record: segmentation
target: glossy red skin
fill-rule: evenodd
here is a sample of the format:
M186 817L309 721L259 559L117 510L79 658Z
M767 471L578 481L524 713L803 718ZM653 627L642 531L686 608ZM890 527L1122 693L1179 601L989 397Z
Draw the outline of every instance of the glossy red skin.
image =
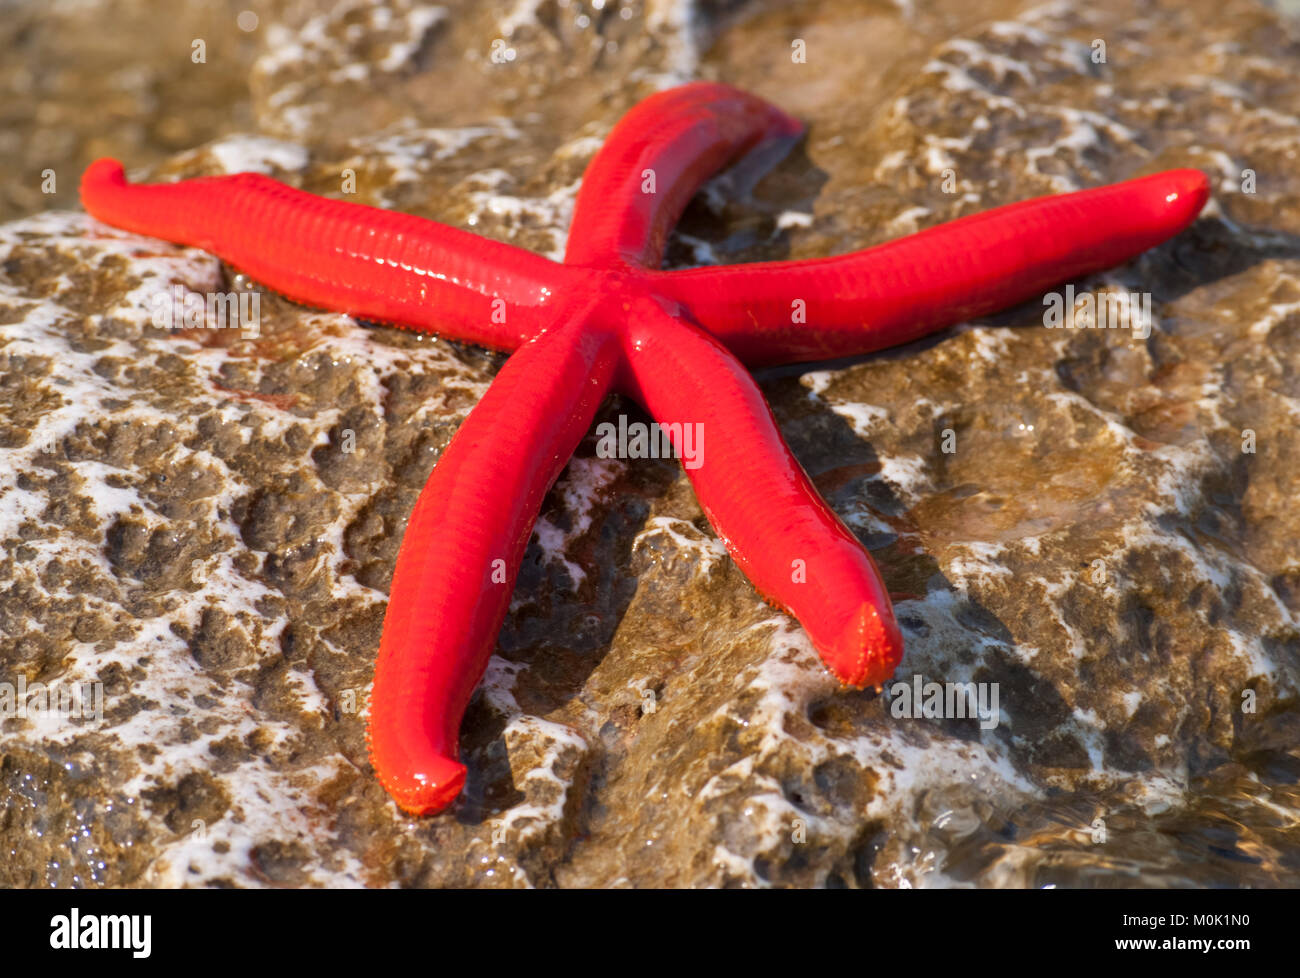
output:
M1084 191L1011 204L957 220L871 248L836 257L792 262L769 262L658 273L652 286L691 310L693 318L749 365L821 360L860 354L908 342L953 323L985 314L1037 297L1053 285L1120 264L1171 237L1193 221L1209 197L1208 179L1198 170L1175 170ZM803 299L807 326L792 322L792 302Z
M128 185L121 164L108 158L94 161L82 177L81 196L87 211L107 224L212 251L259 282L296 301L376 321L397 323L501 349L513 350L554 320L555 263L530 252L407 214L327 199L252 173L192 179L169 184Z
M564 263L651 269L659 266L672 228L699 185L726 165L764 143L796 140L803 132L802 123L759 98L724 85L696 84L665 90L638 103L616 124L585 173L577 199ZM643 192L649 172L654 174L654 193Z
M82 182L86 210L111 224L212 250L270 287L309 304L516 351L443 453L413 511L397 560L375 676L369 731L371 757L381 782L403 808L417 815L450 805L465 783L457 739L464 710L489 660L541 502L609 391L632 395L661 423L701 423L705 431L702 466L686 470L714 529L760 593L798 618L829 669L848 686L877 685L892 675L904 649L886 589L869 554L822 500L787 447L756 384L736 356L753 364L821 359L876 350L1039 294L1049 285L1122 262L1187 227L1209 196L1205 176L1194 170L1172 171L1104 188L1003 207L871 249L835 258L665 272L656 270L669 230L702 180L758 144L795 137L800 124L760 99L723 85L699 83L660 93L639 104L616 126L583 177L564 265L432 222L304 194L260 176L241 175L145 186L128 186L114 160L94 163ZM793 321L792 302L805 302L807 325ZM656 194L642 193L645 170L655 171Z

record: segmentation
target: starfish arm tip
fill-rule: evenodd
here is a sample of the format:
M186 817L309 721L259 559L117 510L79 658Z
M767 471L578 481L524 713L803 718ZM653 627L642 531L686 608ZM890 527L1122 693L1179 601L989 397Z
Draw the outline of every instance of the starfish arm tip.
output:
M105 195L127 186L124 167L120 161L105 156L96 160L89 165L83 173L79 189L83 205L93 212L94 207Z
M1186 168L1167 171L1159 175L1158 192L1162 198L1156 202L1157 209L1164 212L1171 224L1181 229L1191 224L1201 212L1209 198L1211 189L1208 177L1201 170Z
M903 652L903 640L897 624L891 612L887 610L883 613L875 605L865 604L851 618L834 645L823 658L832 672L844 685L855 688L880 686L891 677L901 660Z
M466 766L449 757L434 755L422 761L410 759L404 770L394 770L391 766L372 763L378 772L381 784L402 810L417 817L440 813L453 803L463 788L467 771Z
M83 173L83 183L125 183L125 173L123 164L115 158L109 157L101 157L92 162Z

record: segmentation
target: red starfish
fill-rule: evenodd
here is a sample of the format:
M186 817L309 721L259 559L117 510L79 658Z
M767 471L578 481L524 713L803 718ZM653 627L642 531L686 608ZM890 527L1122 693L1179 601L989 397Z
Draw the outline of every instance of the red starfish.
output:
M802 125L759 98L722 85L698 83L662 92L635 106L614 129L584 175L564 264L427 220L316 197L253 173L129 187L119 163L101 159L86 171L81 190L87 211L110 224L211 250L269 286L296 300L515 352L444 451L412 512L396 565L375 677L369 734L372 761L383 785L405 810L419 815L444 809L460 792L467 769L458 761L458 733L465 706L487 666L540 505L610 391L629 393L676 437L700 421L710 429L704 462L688 472L708 519L758 591L799 618L830 671L848 685L880 684L891 675L903 651L888 595L870 555L823 501L787 447L758 388L744 366L861 354L913 339L939 327L1028 299L1056 283L1122 262L1187 227L1208 198L1208 181L1196 170L1170 171L1108 187L1002 207L870 249L828 259L659 272L668 233L704 178L761 143L798 137Z

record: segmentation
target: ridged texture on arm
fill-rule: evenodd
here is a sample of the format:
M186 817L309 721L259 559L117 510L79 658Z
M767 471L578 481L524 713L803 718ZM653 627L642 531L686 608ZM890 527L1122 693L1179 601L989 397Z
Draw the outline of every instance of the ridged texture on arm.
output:
M844 683L855 686L880 684L892 674L902 655L903 645L886 588L870 555L822 499L786 445L760 390L746 369L716 340L660 312L637 306L627 348L634 393L660 424L703 424L701 465L685 469L706 515L739 567L764 597L792 613L804 627L828 668Z
M185 180L169 184L128 184L119 162L103 158L88 167L81 184L82 204L98 219L121 228L210 251L272 289L292 299L368 319L453 335L457 338L501 349L513 349L541 328L543 309L563 272L556 264L525 250L402 213L333 200L291 188L268 177L249 173Z
M662 258L668 235L689 200L703 182L721 168L766 141L799 136L802 124L762 99L723 84L695 83L663 91L638 103L615 126L585 172L575 209L565 261L571 264L610 264L617 259L637 265L656 268ZM653 173L654 193L645 192L647 170Z
M1200 212L1209 194L1207 178L1197 170L1175 170L1104 187L1007 205L864 250L832 258L792 262L772 262L656 273L654 285L687 306L693 318L750 365L823 359L869 352L916 339L939 328L1031 299L1058 283L1122 263L1184 229ZM794 321L795 301L803 302L804 322Z
M619 343L613 334L577 320L527 343L512 356L453 437L421 493L409 521L396 564L374 678L368 735L372 762L383 785L403 809L414 814L432 813L448 805L460 791L466 770L458 759L458 733L466 706L486 667L510 601L518 570L543 499L585 433L611 383L619 361Z

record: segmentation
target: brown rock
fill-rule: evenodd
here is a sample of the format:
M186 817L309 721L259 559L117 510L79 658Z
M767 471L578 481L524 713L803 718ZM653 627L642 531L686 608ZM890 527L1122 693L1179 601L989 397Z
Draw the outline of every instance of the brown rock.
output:
M428 471L503 360L472 347L364 325L262 294L260 332L152 326L150 298L179 284L194 292L257 288L209 255L111 230L63 209L0 225L0 683L103 684L103 717L11 715L0 722L0 885L812 886L1295 885L1300 879L1297 688L1300 678L1300 517L1293 503L1300 340L1300 91L1296 24L1248 2L1060 4L695 3L696 27L673 21L678 4L468 4L264 4L258 29L240 33L230 12L199 23L134 0L113 28L31 6L0 80L26 179L0 205L7 217L69 206L80 167L104 151L168 177L254 167L335 197L352 170L357 201L403 209L557 255L583 165L621 112L655 87L698 74L756 89L809 121L809 139L753 188L724 177L693 202L669 248L673 264L817 256L858 248L1002 203L1187 165L1211 174L1216 199L1188 233L1076 289L1151 298L1151 331L1045 328L1036 302L883 355L759 376L789 443L832 505L878 557L909 645L897 681L996 684L998 718L903 716L904 693L838 690L794 624L766 606L724 554L675 464L598 459L589 440L547 499L498 648L462 730L468 789L449 814L418 821L400 814L370 774L363 740L365 703L397 542ZM210 32L202 94L172 48ZM147 48L129 41L137 22L166 33ZM46 164L59 174L56 197L33 191ZM600 419L638 409L613 400Z

